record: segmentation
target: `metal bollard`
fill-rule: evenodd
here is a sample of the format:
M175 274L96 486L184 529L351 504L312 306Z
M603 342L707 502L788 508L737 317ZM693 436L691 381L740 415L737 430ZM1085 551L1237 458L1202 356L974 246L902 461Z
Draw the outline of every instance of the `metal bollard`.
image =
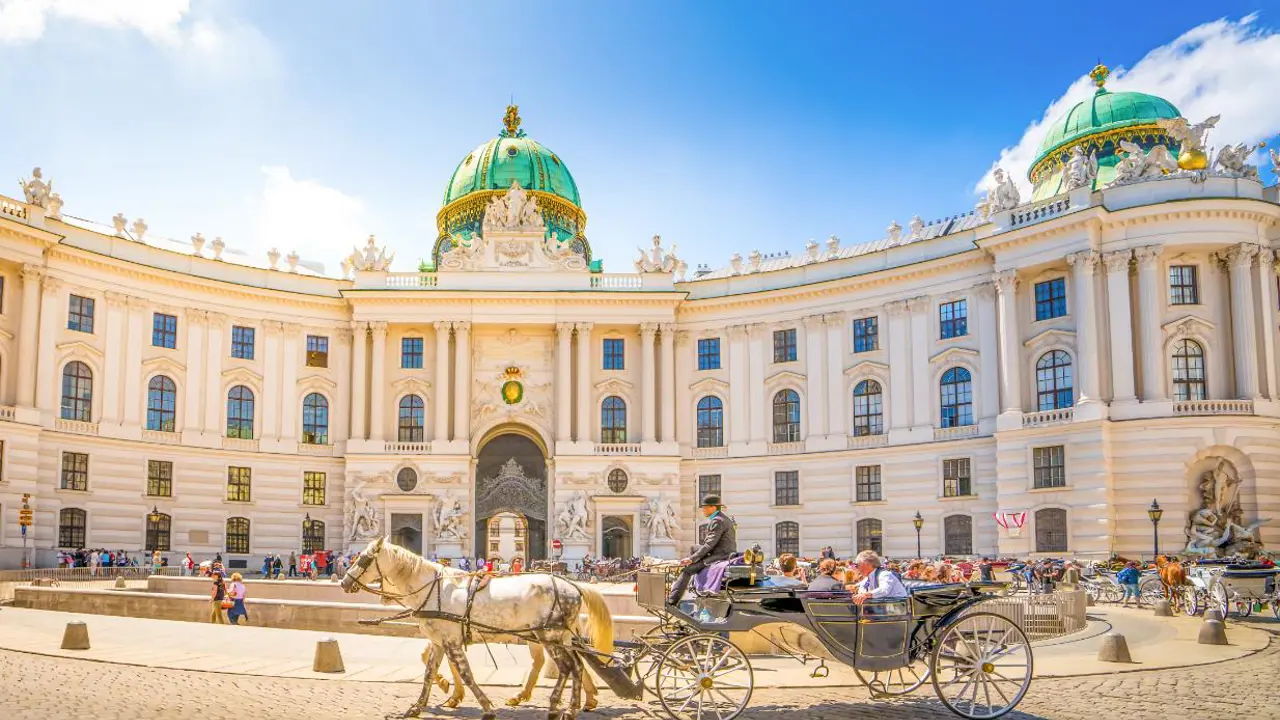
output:
M1122 634L1113 632L1105 635L1097 657L1098 661L1122 663L1133 663L1125 638Z
M332 673L344 673L345 669L337 639L328 638L317 642L313 665L313 672Z
M75 621L67 623L61 645L61 649L68 650L86 650L90 649L90 643L87 626L83 621Z

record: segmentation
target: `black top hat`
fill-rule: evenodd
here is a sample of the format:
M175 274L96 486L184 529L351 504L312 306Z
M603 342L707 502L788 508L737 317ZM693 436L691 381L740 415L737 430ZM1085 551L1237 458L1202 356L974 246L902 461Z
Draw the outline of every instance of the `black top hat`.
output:
M701 506L721 506L722 502L720 496L715 494L708 494L702 498Z

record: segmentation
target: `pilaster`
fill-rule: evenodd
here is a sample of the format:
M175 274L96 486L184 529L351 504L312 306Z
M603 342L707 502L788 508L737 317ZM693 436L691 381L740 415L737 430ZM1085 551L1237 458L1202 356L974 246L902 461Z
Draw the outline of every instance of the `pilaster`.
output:
M128 298L128 328L126 334L126 357L124 367L124 387L123 420L122 425L124 434L140 436L140 414L144 404L140 388L142 372L142 347L150 342L149 323L150 305L145 299L132 296Z
M973 286L973 294L976 299L976 322L979 344L979 372L980 376L978 406L978 422L981 434L993 431L996 417L1001 413L1000 396L1005 380L1001 350L1004 330L998 319L996 297L997 291L996 282L984 282ZM1019 427L1021 423L1021 412L1016 416L1009 416L1009 420L1016 419Z
M1162 248L1159 244L1136 248L1134 252L1138 273L1138 326L1141 351L1141 398L1144 403L1163 403L1168 401L1161 327L1164 307L1159 266Z
M593 424L591 420L592 395L591 388L592 362L591 364L592 334L593 323L583 322L575 325L577 339L576 384L576 394L577 414L575 430L575 440L585 452L591 446L593 435Z
M766 345L769 334L768 329L763 323L755 323L747 326L748 331L749 377L745 391L749 398L749 410L750 444L757 452L765 452L766 444L771 438L764 383L765 379L766 355L769 350Z
M351 391L350 440L355 441L364 441L368 435L366 431L368 368L367 356L368 350L368 321L352 321L352 342Z
M811 315L803 318L805 349L805 392L802 406L805 410L806 420L801 426L805 441L822 439L827 433L826 406L831 400L825 388L826 375L825 370L825 344L826 334L822 315Z
M571 351L573 323L557 323L556 328L556 339L557 343L555 389L556 399L555 415L557 444L572 442L572 419L571 410L572 404Z
M667 445L676 441L675 374L675 365L676 327L674 323L664 323L660 325L661 337L661 357L659 385L659 401L661 410L660 429L660 441Z
M1103 260L1107 271L1108 322L1112 380L1112 405L1136 403L1133 353L1133 329L1130 299L1129 271L1132 253L1129 249L1105 253Z
M912 380L910 374L911 366L908 306L904 299L887 303L883 308L888 320L888 346L890 377L889 399L890 405L887 412L890 422L890 443L896 442L899 436L909 433L911 426Z
M204 389L202 368L205 357L205 349L208 320L208 311L189 309L184 314L185 329L187 334L187 344L186 375L184 384L185 396L181 409L184 420L182 432L184 444L199 444L201 435L202 410L201 401L204 396Z
M911 351L912 421L912 431L919 438L932 437L932 428L934 424L930 402L936 391L929 376L929 314L932 304L930 298L923 296L908 299L907 306L910 316Z
M1002 414L1011 414L1008 419L1001 421L1001 428L1020 425L1020 417L1023 411L1022 384L1021 376L1022 362L1021 345L1019 339L1019 325L1017 295L1018 278L1016 269L1009 269L996 273L994 280L996 288L999 317L999 337ZM1018 420L1014 424L1007 420Z
M437 321L432 324L435 332L435 357L433 397L433 441L438 444L447 443L450 437L449 427L450 387L449 379L450 365L449 345L452 323L448 321Z
M1077 356L1075 360L1076 370L1077 398L1076 420L1099 419L1105 416L1105 410L1101 408L1096 409L1088 407L1099 403L1098 333L1095 301L1096 295L1094 274L1100 258L1096 250L1087 250L1069 254L1066 258L1072 269L1074 293L1078 312L1076 323Z
M265 341L263 370L264 382L263 396L260 400L262 411L262 427L258 437L260 445L272 446L279 437L279 411L280 407L283 323L279 321L269 320L263 322Z
M205 318L207 326L206 333L206 356L204 367L205 402L202 441L208 445L221 446L221 437L225 434L224 413L226 399L223 392L222 371L222 356L227 324L227 316L221 313L207 312Z
M41 284L44 277L43 268L28 263L22 266L22 304L19 333L17 373L17 407L30 411L36 407L37 348L40 334Z
M385 404L386 382L387 323L383 321L375 321L370 323L371 337L371 358L370 417L369 440L377 445L385 442L387 421Z
M641 443L651 443L656 441L656 384L655 339L658 326L654 323L642 323L640 327L641 341L641 371L642 375L641 388L642 430Z
M60 385L54 354L59 319L64 315L59 312L60 301L63 296L61 280L47 274L43 280L42 287L40 315L40 326L36 361L38 368L37 376L36 405L40 411L43 424L49 425L58 415L57 393Z
M1228 249L1224 256L1229 267L1231 287L1231 317L1237 398L1242 399L1260 399L1259 393L1253 292L1250 271L1254 259L1258 254L1259 249L1256 245L1241 243Z
M470 395L472 382L471 378L472 364L470 345L470 335L471 323L467 321L454 321L453 326L455 341L455 359L454 416L453 441L462 444L457 452L463 452L468 448L470 437L470 424L471 402Z
M849 317L844 311L824 314L826 362L826 394L822 400L827 412L826 433L833 443L846 445L849 432L845 420L852 405L852 398L845 388L844 368L846 353L848 347L847 332Z
M750 405L748 384L749 370L748 333L745 325L734 325L726 328L729 341L728 365L729 377L728 421L727 428L729 434L730 454L745 454L745 448L750 438L749 415L748 411Z
M1277 316L1276 279L1274 269L1275 254L1270 248L1259 248L1256 266L1259 293L1260 323L1262 342L1263 370L1261 377L1265 382L1265 396L1275 400L1280 400L1280 391L1277 387L1277 367L1276 344Z
M278 432L283 452L295 452L300 428L298 416L302 399L299 395L297 389L302 343L302 329L300 325L291 323L284 323L282 327L282 358L281 365L282 381L280 395L280 427Z
M100 423L102 427L119 426L121 418L121 394L124 377L123 367L124 363L126 338L124 334L128 309L128 300L125 294L114 291L105 292L106 325L105 336L106 364L102 381L103 402ZM191 382L190 368L188 368L188 386Z

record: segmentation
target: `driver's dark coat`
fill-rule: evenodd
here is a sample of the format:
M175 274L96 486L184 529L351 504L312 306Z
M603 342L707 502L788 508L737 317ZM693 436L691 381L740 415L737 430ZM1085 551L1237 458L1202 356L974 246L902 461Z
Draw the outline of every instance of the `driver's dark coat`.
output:
M691 562L695 564L709 565L715 562L728 559L737 551L736 538L736 525L733 519L721 512L714 516L709 523L704 543L694 551L690 558Z

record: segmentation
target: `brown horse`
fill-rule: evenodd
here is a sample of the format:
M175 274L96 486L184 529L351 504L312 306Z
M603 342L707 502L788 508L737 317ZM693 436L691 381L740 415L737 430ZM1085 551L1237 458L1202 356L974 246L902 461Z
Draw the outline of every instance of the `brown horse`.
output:
M1184 566L1175 558L1171 559L1160 555L1156 560L1156 564L1161 581L1164 595L1170 606L1175 612L1181 609L1182 601L1181 587L1187 583L1187 578Z

